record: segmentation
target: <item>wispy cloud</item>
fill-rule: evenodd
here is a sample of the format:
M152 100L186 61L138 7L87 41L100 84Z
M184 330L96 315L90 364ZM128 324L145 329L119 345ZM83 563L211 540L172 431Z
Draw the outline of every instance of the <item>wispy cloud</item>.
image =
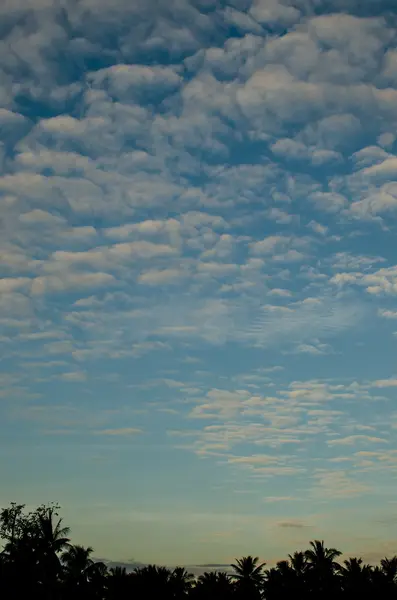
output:
M98 435L111 436L131 436L139 434L143 433L142 432L142 430L138 428L124 427L121 428L111 429L105 429L96 431L94 432Z

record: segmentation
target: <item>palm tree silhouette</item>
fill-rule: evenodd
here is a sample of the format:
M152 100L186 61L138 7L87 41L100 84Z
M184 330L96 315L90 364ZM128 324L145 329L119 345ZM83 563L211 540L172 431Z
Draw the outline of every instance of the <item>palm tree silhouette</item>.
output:
M308 564L307 562L307 558L304 552L300 551L296 551L293 555L288 555L289 560L291 568L294 570L297 575L303 577L307 569Z
M181 567L176 567L172 572L169 580L172 588L173 597L176 599L180 599L186 597L192 587L194 579L194 575L188 572L185 568Z
M172 571L164 566L148 565L147 566L135 569L133 573L133 583L134 593L138 598L151 597L153 598L160 597L166 600L172 597L171 590L172 590L171 581Z
M132 595L130 588L132 587L132 579L127 572L125 567L117 566L109 569L107 576L106 582L107 600L122 600L127 597Z
M339 586L339 582L336 575L340 568L335 559L342 554L340 551L334 548L328 548L324 546L324 541L315 540L310 542L311 548L305 551L305 555L307 562L307 576L308 586L314 594L322 595L324 599L335 595L335 591Z
M265 563L259 563L259 558L257 557L247 556L236 560L236 563L231 565L233 572L232 576L236 582L236 588L238 595L242 597L246 596L259 597L264 580L264 575L263 570L265 566Z
M63 550L68 544L70 540L69 538L70 528L62 525L62 518L57 519L55 523L53 518L58 516L55 508L51 506L49 507L45 507L38 513L38 532L41 540L46 548L56 554Z
M369 567L363 564L363 560L360 558L356 558L355 557L344 560L344 566L340 566L340 572L345 576L353 576L351 577L361 576L364 571Z
M234 579L239 582L248 581L258 585L262 584L263 578L263 570L265 566L265 563L259 563L259 558L257 557L248 556L236 560L236 563L231 565L234 572L233 575Z
M338 563L334 560L341 555L340 551L334 548L326 548L324 545L324 541L315 540L310 542L311 549L306 550L305 555L308 564L311 568L320 569L324 569L333 571L338 567Z
M372 580L372 570L370 566L363 564L362 558L350 558L345 560L342 566L340 566L340 574L342 578L341 585L342 589L346 595L361 597L366 597L370 592L373 596L371 588Z
M204 598L207 600L229 600L233 596L234 586L230 574L223 571L214 571L210 572L206 572L200 575L195 586L192 591L192 598Z
M90 557L93 551L92 547L86 547L79 545L70 545L63 553L61 558L64 568L64 576L65 586L70 596L74 595L75 597L82 598L88 596L89 579L94 562Z
M389 582L397 582L397 556L395 556L390 559L385 558L380 561L381 568L384 574Z
M260 563L258 557L248 556L238 559L232 566L232 572L205 572L196 579L183 567L170 568L151 565L136 569L131 574L123 567L107 568L103 562L94 562L92 556L93 548L70 544L69 530L58 516L56 505L42 506L25 514L23 505L12 504L8 509L0 510L0 538L4 545L0 553L1 600L35 597L46 600L146 600L151 598L165 600L288 600L292 599L325 600L349 600L353 598L391 600L397 597L397 556L382 559L379 565L374 567L363 563L361 558L348 558L340 565L337 560L341 553L338 549L326 547L323 541L313 540L305 552L298 551L279 561L276 566L264 571L264 563Z
M87 571L92 565L93 561L90 557L94 549L91 546L85 547L81 545L70 545L62 555L62 561L65 566L65 572L76 578L86 575Z
M51 579L53 580L60 576L61 568L61 564L58 554L69 545L70 540L69 538L70 528L62 525L62 519L58 517L55 506L47 507L43 506L38 510L37 517L37 528L38 546L40 550L44 576L47 581Z
M102 562L93 562L93 563L86 573L87 575L87 599L94 600L103 600L103 596L105 591L107 591L107 581L108 573L106 565Z

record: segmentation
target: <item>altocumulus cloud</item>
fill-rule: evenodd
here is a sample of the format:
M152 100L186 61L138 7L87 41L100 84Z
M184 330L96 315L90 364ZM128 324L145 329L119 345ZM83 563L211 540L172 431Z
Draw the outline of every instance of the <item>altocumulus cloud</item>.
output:
M395 5L391 2L259 0L233 0L227 4L185 0L133 2L92 0L58 3L51 0L2 3L0 61L0 182L1 208L0 339L6 349L0 365L1 425L9 452L23 439L34 470L45 492L62 459L73 505L100 493L111 506L129 468L132 480L149 481L135 501L182 506L182 497L192 505L189 539L212 533L211 524L237 491L236 512L247 513L251 496L260 500L260 512L285 532L306 528L319 503L335 516L338 504L365 496L367 510L375 509L375 492L388 502L388 479L396 461L393 403L397 269L395 218L397 207L397 61ZM177 535L174 554L151 556L149 546L138 555L172 563L182 559ZM98 553L120 555L127 551L122 540L109 550L99 542ZM209 554L202 547L185 560L193 564L207 563ZM214 510L196 524L194 516L210 497ZM344 524L359 545L359 517ZM224 561L226 542L219 536L215 561ZM44 471L41 447L44 432L48 451ZM296 500L308 494L310 500L303 510ZM107 475L115 482L110 490L102 487ZM28 467L18 453L21 478ZM88 472L94 485L81 491ZM188 487L181 473L195 473ZM97 460L104 473L92 473ZM280 517L280 501L289 511Z

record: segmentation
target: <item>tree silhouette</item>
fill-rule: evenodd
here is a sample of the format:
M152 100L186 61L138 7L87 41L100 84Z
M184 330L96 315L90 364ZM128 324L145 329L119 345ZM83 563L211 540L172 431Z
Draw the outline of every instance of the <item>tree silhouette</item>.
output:
M335 559L341 555L340 551L334 548L326 548L323 541L315 540L310 542L311 549L306 550L305 555L307 562L307 578L308 586L313 594L321 595L323 598L334 597L339 586L339 582L337 578L337 574L339 570L339 566Z
M194 580L193 574L189 573L185 568L181 567L176 567L172 572L169 580L172 590L172 596L177 600L179 600L187 597L190 590L191 590Z
M107 568L104 563L93 559L93 548L71 544L68 529L59 517L57 504L43 505L30 512L25 510L25 505L13 504L0 510L0 536L2 543L0 554L0 566L1 600L16 600L33 597L42 600L197 600L353 600L395 600L397 596L397 556L382 559L377 567L364 564L361 558L350 557L338 563L341 552L335 548L327 548L322 540L311 541L307 550L294 552L268 569L252 555L237 559L231 566L231 573L214 571L201 574L197 579L183 567L168 568L163 566L147 565L128 573L124 567Z
M79 545L70 545L63 553L61 558L63 565L63 575L65 584L65 588L71 596L78 598L82 598L89 595L90 579L93 573L94 562L90 557L93 551L92 547L86 547Z
M56 592L62 569L59 554L69 543L69 538L70 528L62 526L62 519L58 517L58 506L40 506L36 513L37 519L37 533L42 573L43 586L47 591L47 597L50 599L56 596Z
M307 557L305 553L301 551L295 551L292 556L289 554L288 556L291 567L298 576L303 578L307 571L308 564Z
M7 588L23 595L26 590L34 590L43 597L50 600L60 594L58 588L61 571L61 566L58 555L69 542L69 529L62 526L62 519L57 519L59 506L53 504L40 506L34 511L24 513L25 506L13 503L7 508L3 509L0 513L0 535L4 542L2 554L3 570ZM24 574L22 579L20 573Z
M158 597L167 600L172 597L172 588L171 581L172 573L170 569L162 566L148 565L148 566L135 569L133 579L133 587L136 598L141 599L147 598L148 596L154 598Z
M127 572L125 567L116 566L109 569L107 575L106 584L107 600L123 600L132 596L132 589L131 576Z
M242 598L248 596L253 598L260 597L260 595L264 579L264 575L263 570L265 566L265 563L259 563L259 558L257 557L248 556L237 560L236 563L231 565L233 572L232 576L236 582L236 591L238 596Z
M380 561L380 565L382 570L388 581L392 583L396 582L397 578L397 556L394 556L392 559L385 558Z
M215 571L211 572L206 572L200 575L195 586L192 590L192 598L204 598L210 600L228 600L232 598L235 590L230 574L223 571Z
M351 597L355 594L361 598L366 598L372 595L372 571L370 566L363 564L362 558L354 558L354 557L345 560L340 568L341 582L341 586L344 597Z
M340 551L334 548L326 548L324 545L324 541L315 540L310 542L311 549L306 550L305 555L307 561L311 566L312 568L319 569L327 569L332 571L339 566L338 565L335 560L337 558L341 555Z

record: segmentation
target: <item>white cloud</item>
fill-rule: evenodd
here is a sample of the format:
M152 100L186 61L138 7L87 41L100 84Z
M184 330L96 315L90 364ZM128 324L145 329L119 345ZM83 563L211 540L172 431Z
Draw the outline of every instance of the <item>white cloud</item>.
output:
M371 491L371 487L353 477L348 473L344 471L321 471L313 475L315 483L314 487L312 489L312 494L314 497L318 497L326 499L358 497Z
M295 501L298 499L291 496L268 496L264 498L265 502L270 503L287 502L291 501Z
M382 162L390 156L387 152L378 146L368 146L354 153L352 157L356 164L357 168L361 169L366 168L374 164L378 164ZM365 170L360 173L362 174L365 173Z
M294 353L301 354L307 354L315 356L316 355L322 355L332 353L332 348L327 344L323 344L317 341L317 342L310 344L299 344L294 348Z
M138 65L136 64L119 64L111 67L99 70L89 76L89 81L94 88L103 89L107 89L111 96L126 102L139 101L141 97L149 92L162 93L171 93L181 84L181 78L172 67Z
M286 224L284 225L290 224L294 222L299 221L299 216L290 214L278 208L274 207L267 211L267 217L272 220L279 224Z
M0 109L0 122L2 127L9 126L24 125L26 124L26 119L20 114L12 111L2 107Z
M323 236L327 234L328 230L328 227L321 224L313 220L309 222L308 227L310 228L316 233Z
M211 276L225 276L236 271L238 269L238 265L234 264L230 264L217 262L200 262L198 265L198 270L199 272L207 274Z
M156 244L146 241L140 241L142 242L119 243L109 248L109 255L114 256L118 258L129 257L129 256L133 257L149 259L158 256L168 256L176 253L175 248L165 244Z
M275 250L288 244L291 239L285 236L269 236L260 241L253 243L252 247L252 251L256 254L271 254L275 252Z
M107 273L98 272L96 273L73 273L64 274L61 278L54 275L40 276L33 279L31 289L33 295L40 295L52 292L61 292L69 290L79 290L89 288L111 285L114 281L114 277Z
M308 158L308 151L307 147L303 144L294 140L290 139L280 139L271 146L272 152L277 156L281 156L287 158L297 160L304 160Z
M69 242L80 242L90 244L97 235L96 229L92 226L79 226L68 229L61 232L62 237Z
M29 333L22 333L18 335L19 339L23 340L32 341L49 339L53 339L62 338L66 336L65 332L54 330L47 331L41 331Z
M327 212L338 212L348 203L345 197L338 193L332 192L326 192L316 191L311 194L310 198L315 206L320 210Z
M275 456L260 454L262 455L243 456L233 457L228 459L228 462L232 464L246 464L251 466L262 465L274 464L279 462L279 458Z
M384 318L389 319L397 319L397 311L388 310L384 309L379 309L378 311L378 315Z
M339 438L327 441L329 446L346 445L354 445L358 443L387 443L387 440L377 437L373 436L361 435L351 435L353 436L348 436L344 438Z
M59 379L69 382L82 382L86 381L87 378L85 373L81 371L74 371L70 372L64 373L59 376Z
M377 140L377 141L382 147L387 148L393 145L394 142L396 138L394 134L391 132L385 132L380 134Z
M368 167L363 169L358 173L363 177L385 177L388 179L394 177L397 172L397 157L393 156L385 159L384 161L379 164Z
M391 266L379 269L370 273L355 272L351 273L338 273L330 279L330 282L340 286L352 284L365 287L366 291L370 294L374 296L385 294L389 294L394 295L397 291L397 266Z
M115 239L124 239L129 238L132 234L157 235L163 232L170 233L174 232L177 233L180 228L180 223L176 219L156 220L149 219L141 222L129 223L116 227L106 229L104 232L106 236Z
M28 278L22 277L16 278L4 278L0 279L0 293L8 293L13 292L20 289L27 289L32 281Z
M184 272L182 270L174 269L167 269L159 270L153 269L144 272L140 274L138 278L138 282L147 285L159 285L171 283L176 283L180 278L184 276Z
M279 288L274 288L270 290L269 289L268 295L272 296L281 297L287 297L287 298L292 296L290 290Z
M382 388L393 387L397 387L397 378L391 378L389 379L382 379L374 381L373 384L374 387Z
M24 223L28 223L46 225L64 225L66 221L61 217L52 214L46 211L39 209L35 209L29 212L21 214L19 218Z
M260 0L255 0L250 10L250 12L254 19L263 24L268 24L279 23L285 26L291 26L299 19L300 14L297 8L290 6L288 6L278 0L272 0L268 1Z

